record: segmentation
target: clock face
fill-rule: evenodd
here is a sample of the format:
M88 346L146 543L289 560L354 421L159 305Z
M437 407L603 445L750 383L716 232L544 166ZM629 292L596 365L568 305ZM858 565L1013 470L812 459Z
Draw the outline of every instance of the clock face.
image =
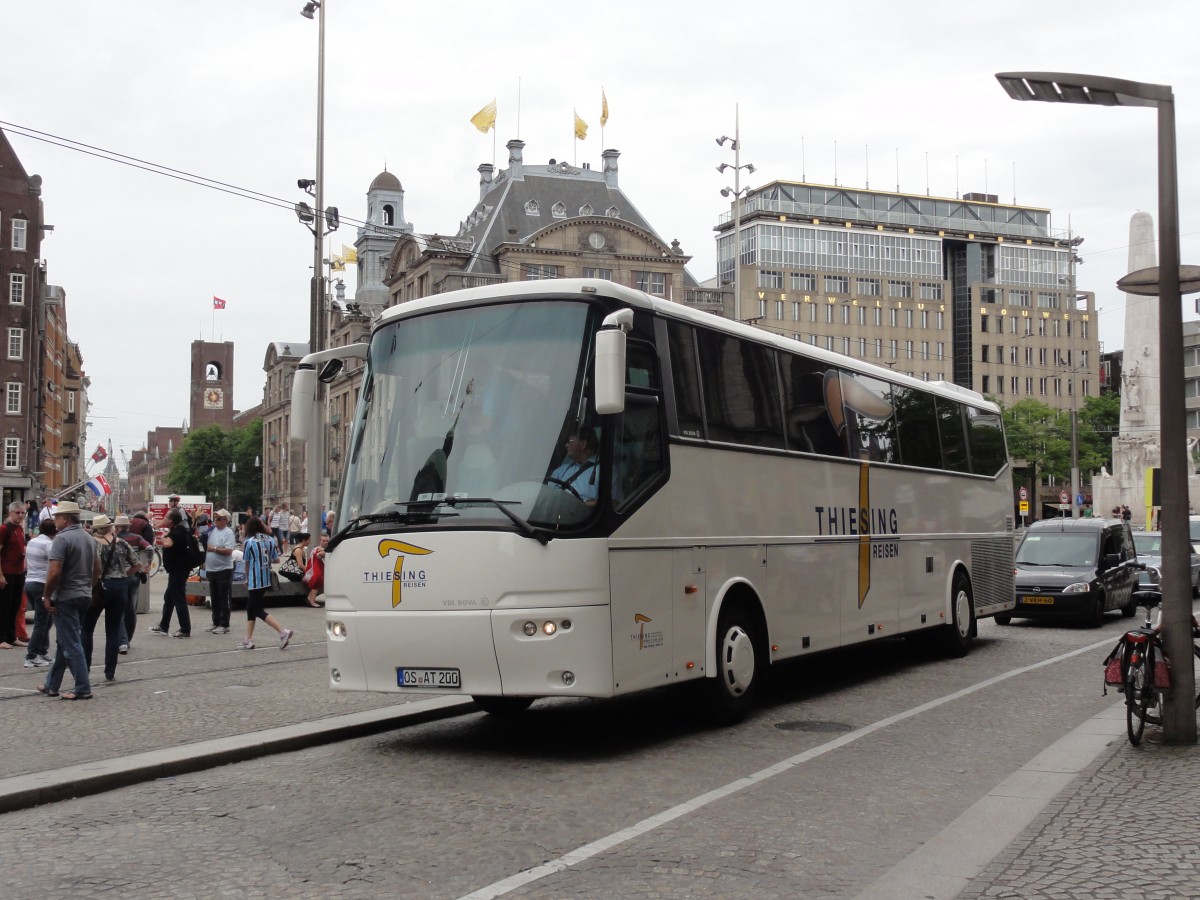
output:
M588 242L591 247L596 250L600 250L605 247L606 241L604 234L597 231L589 234L588 238Z
M207 409L219 409L223 408L223 390L220 388L208 388L204 394L204 407Z

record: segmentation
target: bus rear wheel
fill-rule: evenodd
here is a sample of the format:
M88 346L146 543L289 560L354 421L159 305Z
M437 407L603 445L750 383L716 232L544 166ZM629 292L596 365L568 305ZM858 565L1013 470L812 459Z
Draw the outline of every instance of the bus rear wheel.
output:
M533 703L533 698L527 697L481 696L472 695L472 700L479 709L491 715L502 716L509 716L516 715L526 710Z
M742 720L753 705L763 676L763 665L765 660L761 658L756 620L740 605L735 603L724 608L720 614L716 636L716 678L704 679L709 695L710 717L718 724L734 724Z
M942 651L949 657L960 658L967 654L975 631L975 620L973 600L969 581L963 572L958 572L952 583L951 612L951 622L943 626L941 636Z

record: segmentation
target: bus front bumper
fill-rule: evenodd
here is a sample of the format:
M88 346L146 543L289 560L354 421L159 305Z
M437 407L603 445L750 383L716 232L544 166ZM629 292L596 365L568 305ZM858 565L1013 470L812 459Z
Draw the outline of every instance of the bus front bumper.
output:
M558 696L612 697L613 691L611 628L608 607L601 606L441 611L407 611L400 615L387 611L326 611L330 687L341 690L423 694L458 693L470 695L539 697Z

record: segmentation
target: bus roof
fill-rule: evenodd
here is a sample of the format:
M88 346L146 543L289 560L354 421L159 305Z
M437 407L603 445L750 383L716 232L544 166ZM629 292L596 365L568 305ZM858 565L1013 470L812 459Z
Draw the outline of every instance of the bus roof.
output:
M897 384L920 389L999 413L1000 407L972 389L944 381L927 382L891 369L811 345L750 325L732 320L673 301L656 298L637 290L607 280L574 278L495 283L431 296L393 306L383 312L376 326L381 327L398 319L419 315L438 309L464 307L486 303L549 299L578 299L582 297L601 296L617 300L630 306L739 336L792 353L799 351L804 355L837 366Z

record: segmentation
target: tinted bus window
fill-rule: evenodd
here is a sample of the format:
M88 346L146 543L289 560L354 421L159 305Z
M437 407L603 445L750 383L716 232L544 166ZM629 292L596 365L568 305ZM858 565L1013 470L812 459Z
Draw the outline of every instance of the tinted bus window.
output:
M834 423L830 409L826 404L825 387L827 366L805 357L786 354L780 358L784 395L787 446L790 450L846 457L846 445ZM828 369L832 376L837 376L837 369Z
M936 398L943 463L943 467L951 471L968 472L970 468L964 431L962 404L952 400Z
M927 468L940 469L942 465L941 450L939 445L937 415L933 396L916 390L894 386L892 395L897 425L897 434L901 462L906 465Z
M704 436L699 382L693 338L693 330L690 326L672 321L668 323L668 330L676 410L679 432L682 437L700 438Z
M968 438L973 472L982 475L994 476L1003 470L1007 464L1007 458L1001 419L999 414L967 406Z
M709 440L772 448L783 448L778 386L773 354L769 349L753 343L702 329L697 332Z

